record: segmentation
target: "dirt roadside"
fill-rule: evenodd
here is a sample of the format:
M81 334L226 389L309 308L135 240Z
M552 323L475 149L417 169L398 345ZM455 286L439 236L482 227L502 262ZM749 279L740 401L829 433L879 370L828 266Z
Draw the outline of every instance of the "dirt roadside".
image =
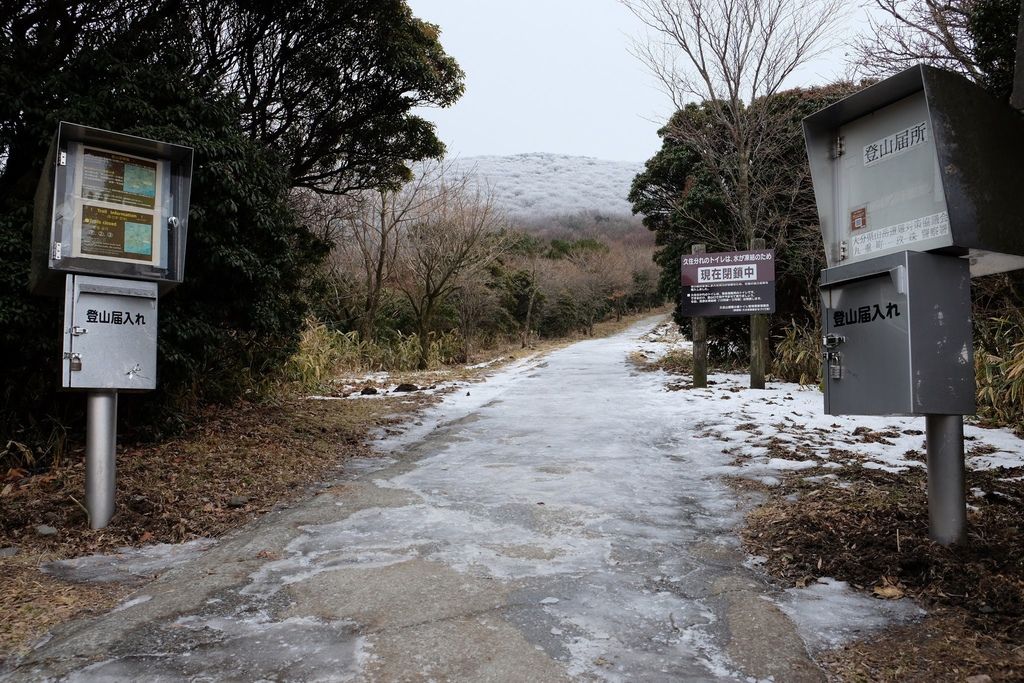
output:
M1019 681L1024 674L1024 548L1020 527L1024 485L1019 472L967 470L967 488L987 492L972 499L968 522L968 540L962 547L946 548L929 539L925 474L919 470L895 473L855 466L827 472L839 476L830 483L811 483L808 479L826 475L824 469L812 468L787 475L779 485L763 491L763 502L748 514L743 539L748 552L766 558L765 569L785 587L810 585L822 577L832 577L880 599L911 598L929 613L920 623L897 627L823 655L820 662L834 681L913 681L966 680Z

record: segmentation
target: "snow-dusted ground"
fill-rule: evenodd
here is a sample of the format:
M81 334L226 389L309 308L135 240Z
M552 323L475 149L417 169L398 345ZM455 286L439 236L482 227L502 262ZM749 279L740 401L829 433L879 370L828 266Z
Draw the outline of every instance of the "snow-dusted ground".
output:
M748 389L748 376L735 374L710 374L708 388L676 392L678 403L702 416L694 425L697 434L716 440L739 461L720 470L724 474L744 476L772 484L778 481L773 475L786 470L855 465L895 472L925 466L925 419L905 417L832 416L824 414L822 394L817 387L802 387L795 384L770 382L765 391ZM967 467L980 470L1024 467L1024 442L1007 429L989 429L967 424L965 430ZM664 325L645 337L641 348L652 358L674 347L689 349L690 345L679 337L672 325ZM772 454L789 448L802 450L801 459L782 458Z
M532 153L508 156L480 156L455 159L456 172L469 174L492 191L497 204L510 213L525 216L560 215L595 211L606 214L631 216L631 206L627 199L633 178L643 170L643 163L607 161L593 158L542 153Z
M843 449L853 445L873 463L888 468L917 467L903 452L921 447L922 420L825 417L817 390L779 383L762 392L745 389L745 376L714 375L709 390L670 391L673 378L659 372L641 372L626 359L637 350L653 357L680 343L671 326L649 323L608 339L593 340L506 367L481 384L448 395L404 433L381 440L382 457L353 464L351 481L372 489L384 501L355 509L341 496L335 516L289 528L287 540L230 588L160 628L160 651L114 656L77 671L75 680L187 675L205 671L202 656L215 668L234 657L245 661L241 676L268 677L274 657L288 658L291 673L315 680L383 679L367 673L389 664L388 627L366 628L351 610L326 618L334 585L358 586L361 578L428 565L456 578L456 592L435 597L443 604L474 600L471 587L499 596L474 618L480 633L510 626L533 654L584 680L750 680L735 659L736 628L721 604L739 589L780 607L810 651L836 645L897 620L917 617L921 612L908 601L884 601L856 594L840 582L824 580L806 589L775 590L757 574L756 561L743 562L735 532L744 511L722 477L736 475L767 479L808 462L773 456L771 440L805 444L811 463L844 462ZM968 428L968 435L1001 451L971 458L972 467L1023 462L1021 442L1007 432ZM420 668L403 672L411 679L450 678L431 652L408 655ZM154 607L161 597L148 588L121 606L117 618ZM891 444L863 442L853 431L862 425L884 433ZM312 619L300 606L310 599L322 604ZM186 649L202 634L203 654ZM413 631L401 631L399 642L414 642ZM379 591L401 589L384 581Z

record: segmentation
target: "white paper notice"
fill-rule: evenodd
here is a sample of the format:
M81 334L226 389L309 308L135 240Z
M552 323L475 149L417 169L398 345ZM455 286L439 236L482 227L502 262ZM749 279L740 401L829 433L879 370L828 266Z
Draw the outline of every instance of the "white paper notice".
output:
M908 246L917 242L943 236L950 235L948 212L941 212L933 215L915 219L891 226L851 236L851 255L856 257L876 252L904 246Z

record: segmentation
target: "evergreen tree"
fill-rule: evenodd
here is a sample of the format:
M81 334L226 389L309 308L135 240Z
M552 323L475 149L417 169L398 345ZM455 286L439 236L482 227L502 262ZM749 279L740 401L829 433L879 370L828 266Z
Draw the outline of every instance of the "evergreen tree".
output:
M415 19L403 0L302 0L273 7L233 1L167 0L78 1L11 0L0 11L0 352L4 368L0 399L0 435L27 441L47 427L40 418L61 424L80 409L81 401L58 401L60 301L32 297L27 293L33 197L47 147L61 119L195 147L195 161L184 284L161 301L159 390L145 399L148 415L160 414L164 426L201 400L232 399L278 365L294 347L307 306L313 277L329 246L299 223L289 197L296 185L337 193L352 187L391 185L408 176L405 162L444 152L430 125L410 112L418 104L448 105L462 93L462 73L439 45L437 28Z

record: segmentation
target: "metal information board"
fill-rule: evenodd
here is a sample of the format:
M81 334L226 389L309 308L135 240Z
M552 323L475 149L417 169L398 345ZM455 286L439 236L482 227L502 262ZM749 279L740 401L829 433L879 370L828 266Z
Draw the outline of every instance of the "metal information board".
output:
M193 152L189 147L62 122L50 147L36 195L30 288L37 294L60 295L66 273L101 276L158 282L161 294L170 291L183 279Z
M825 409L831 415L921 415L925 416L930 531L936 541L946 546L966 539L966 510L962 416L976 411L971 311L970 277L1024 268L1024 212L1019 211L1024 131L1019 113L959 75L920 64L854 94L806 118L803 125L828 268L821 275Z
M824 270L821 278L823 317L825 413L833 415L960 415L975 413L975 383L972 341L969 263L962 259L921 252L906 251Z
M747 316L758 314L770 314L775 312L775 259L774 250L759 250L685 255L681 257L681 269L682 285L680 314L685 317Z
M73 256L85 255L110 259L128 259L158 266L162 260L159 237L161 184L159 180L163 174L162 164L150 159L86 147L79 159L82 172L75 175L80 179L76 200L81 203L80 221L76 224Z
M62 284L65 295L61 387L87 392L85 475L86 507L92 529L104 529L114 512L116 478L117 405L119 392L141 392L156 389L157 371L158 298L183 280L193 156L189 147L62 121L48 151L36 193L33 220L33 247L29 286L35 294L56 295Z

